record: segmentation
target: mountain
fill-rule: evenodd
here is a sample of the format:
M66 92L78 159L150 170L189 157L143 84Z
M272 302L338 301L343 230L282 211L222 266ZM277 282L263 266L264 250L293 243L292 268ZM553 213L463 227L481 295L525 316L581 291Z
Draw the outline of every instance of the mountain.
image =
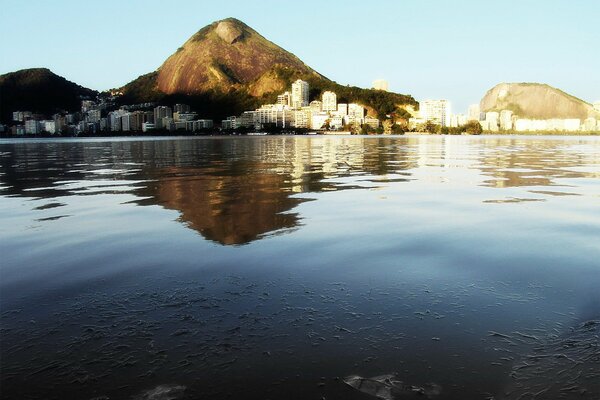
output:
M510 110L521 118L540 119L550 119L555 118L564 119L573 118L584 119L595 114L592 105L584 101L546 84L534 83L501 83L489 90L482 99L480 105L481 110L485 112L492 111Z
M358 101L371 108L372 113L382 116L394 112L397 105L418 105L411 96L339 85L315 71L294 55L266 39L249 26L233 17L209 24L191 37L154 72L142 76L120 89L124 93L123 102L163 101L168 102L187 102L207 116L217 119L244 111L275 100L277 94L289 89L293 80L300 79L308 81L311 87L311 98L316 98L323 90L334 90L338 95L338 102Z
M48 115L61 110L73 111L81 109L81 98L92 98L96 96L96 91L80 86L57 75L46 68L31 68L0 75L0 117L3 122L10 122L12 118L12 111L25 110Z

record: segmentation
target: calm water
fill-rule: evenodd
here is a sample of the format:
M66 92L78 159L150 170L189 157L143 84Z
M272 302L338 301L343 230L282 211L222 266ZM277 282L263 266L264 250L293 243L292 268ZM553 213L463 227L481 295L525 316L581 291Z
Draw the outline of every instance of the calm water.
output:
M407 385L419 387L434 383L442 388L436 399L600 398L600 138L566 137L266 137L120 140L0 141L0 215L1 393L3 399L169 399L173 398L296 399L370 399L342 382L347 375L374 376L393 373ZM406 393L397 398L421 397Z

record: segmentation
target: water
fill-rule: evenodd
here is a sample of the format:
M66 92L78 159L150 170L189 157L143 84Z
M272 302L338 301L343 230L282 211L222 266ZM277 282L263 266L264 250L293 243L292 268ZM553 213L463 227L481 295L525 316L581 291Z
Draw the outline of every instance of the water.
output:
M600 139L591 137L282 137L0 141L0 215L1 385L3 399L115 398L372 399L342 382L349 374L370 377L393 373L410 387L440 386L441 392L428 397L442 399L599 398L600 240Z

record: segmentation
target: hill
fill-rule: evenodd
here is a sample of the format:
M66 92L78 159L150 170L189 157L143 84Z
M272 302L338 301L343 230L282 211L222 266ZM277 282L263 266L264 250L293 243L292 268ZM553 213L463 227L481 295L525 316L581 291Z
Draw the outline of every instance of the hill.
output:
M297 79L307 80L311 86L311 98L316 98L323 90L332 90L337 93L340 102L361 102L381 117L395 111L398 105L419 105L411 96L340 85L328 79L311 68L294 55L266 39L243 22L233 18L228 18L211 24L203 28L190 38L155 71L142 76L121 88L125 102L161 101L166 102L187 102L207 116L217 119L236 114L274 100L277 94L289 89L292 82Z
M485 112L492 111L510 110L521 118L540 119L548 119L557 118L561 119L574 118L584 119L595 114L592 105L584 101L546 84L534 83L501 83L489 90L482 99L480 104L481 110Z
M25 110L48 115L62 110L73 111L81 109L81 98L92 98L98 95L96 91L80 86L57 75L46 68L33 68L0 75L0 117L3 122L10 122L12 118L12 111Z

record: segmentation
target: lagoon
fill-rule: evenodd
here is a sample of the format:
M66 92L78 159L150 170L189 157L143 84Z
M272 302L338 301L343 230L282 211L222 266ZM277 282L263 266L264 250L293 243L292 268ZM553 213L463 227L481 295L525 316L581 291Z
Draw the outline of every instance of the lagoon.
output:
M0 223L1 382L3 399L97 398L124 399L136 398L363 399L373 398L343 382L351 374L367 378L392 373L409 388L400 398L418 397L418 388L438 387L424 396L439 399L515 399L528 397L597 399L600 395L599 331L600 301L600 138L558 136L418 136L378 137L269 136L249 137L0 140Z

